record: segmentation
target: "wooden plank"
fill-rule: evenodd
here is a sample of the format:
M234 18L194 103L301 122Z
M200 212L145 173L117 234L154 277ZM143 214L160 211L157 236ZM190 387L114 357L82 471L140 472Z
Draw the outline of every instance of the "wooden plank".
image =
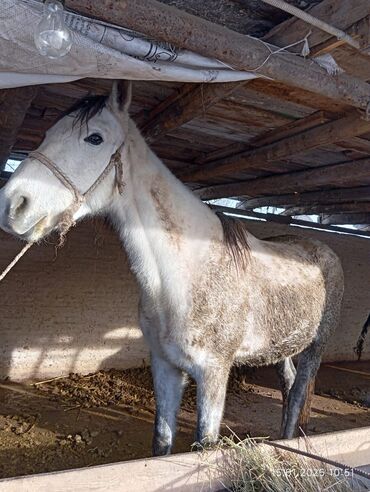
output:
M283 212L282 211L282 215L289 216L307 215L327 213L348 213L352 212L357 213L370 213L370 202L357 202L352 202L341 203L327 204L323 204L307 206L299 207L290 207Z
M278 141L288 136L292 136L305 130L322 124L330 120L330 115L323 111L318 111L305 117L288 123L275 129L253 138L246 144L233 144L210 153L201 158L196 161L196 164L203 164L214 161L219 159L228 157L236 153L242 152Z
M256 79L250 82L247 88L265 97L276 98L281 101L285 101L289 104L294 104L303 107L309 108L313 111L314 109L321 110L325 110L330 112L345 113L350 107L344 100L338 101L334 101L317 94L313 98L311 92L294 87L290 87L276 80Z
M352 137L351 140L336 142L336 145L343 148L348 150L352 150L357 152L366 154L370 154L370 141L363 138L357 137Z
M191 173L187 173L182 176L183 181L192 182L198 182L209 178L247 169L253 167L264 169L264 163L286 158L299 153L351 137L357 135L365 133L370 130L370 122L360 118L357 114L354 113L335 121L329 122L311 129L254 150L238 153L234 156L223 158L207 164L200 169Z
M282 114L293 119L298 119L307 116L317 109L285 99L280 99L278 95L265 94L260 90L255 90L255 84L259 81L263 83L259 84L263 87L266 80L260 79L254 79L247 85L233 92L231 95L224 99L226 101L235 101L241 104L252 105L252 106ZM312 98L311 96L311 106L312 104ZM327 99L324 100L328 103Z
M361 53L362 50L367 48L368 44L369 32L369 16L368 16L356 22L350 26L346 29L346 33L359 42L361 50L357 51L357 53ZM310 51L310 56L316 56L324 54L331 53L339 48L346 47L344 39L338 39L335 37L331 37L323 42L315 45ZM350 51L353 53L353 46Z
M213 492L228 489L232 485L233 474L233 470L229 463L235 458L235 452L230 449L216 449L211 451L200 453L184 453L161 457L143 459L92 466L76 469L37 474L0 480L0 489L5 492L85 492L89 490L96 492L143 492L164 491L193 492L206 491ZM274 442L278 444L302 451L313 452L319 456L339 462L351 467L359 467L368 464L370 458L369 427L368 427ZM276 449L270 445L268 449L272 452ZM268 446L262 443L257 446Z
M332 55L335 59L338 65L347 73L349 73L358 78L369 82L370 76L370 56L363 51L358 53L354 53L351 49L344 46L339 49L333 50Z
M370 186L360 186L362 187L345 188L299 193L264 196L255 198L246 199L243 204L243 209L252 209L267 206L290 207L296 207L311 206L321 204L333 204L344 203L352 201L362 202L366 202L370 201ZM195 190L195 193L202 196L202 189Z
M185 123L205 113L208 108L230 93L237 88L246 83L244 80L243 82L212 84L196 84L193 90L186 90L182 96L171 101L167 106L166 101L162 104L162 108L156 110L152 119L142 128L142 132L148 142L152 142L170 132L180 127Z
M361 0L351 3L340 0L324 0L308 11L320 19L328 22L332 25L343 30L359 42L361 49L359 50L344 44L343 40L338 39L293 17L272 29L263 39L281 46L287 46L293 44L303 38L308 32L312 32L308 38L310 49L310 56L313 57L329 53L333 55L337 63L345 72L364 80L368 80L370 71L370 58L366 49L369 45L369 23L370 5L367 0ZM300 53L303 43L287 48L290 52Z
M149 111L144 109L135 117L135 121L141 130L144 130L145 127L150 125L154 120L158 114L167 109L167 108L178 100L184 97L184 96L195 88L195 84L185 83L178 89L180 90L175 91L170 95L158 104L154 106L154 108Z
M343 186L350 180L360 180L369 178L370 174L370 158L361 159L361 160L323 166L312 169L292 172L261 178L229 184L212 186L203 189L202 196L208 199L223 198L247 195L254 196L273 194L277 189L281 193L294 193L306 191L323 186Z
M370 65L370 15L350 27L347 31L353 38L359 41L361 49L357 50L345 44L338 46L338 40L332 38L327 41L326 42L316 46L311 51L311 56L315 56L322 53L328 52L332 55L339 66L346 72L363 80L369 81Z
M298 87L366 110L370 97L370 85L345 74L330 76L327 71L311 61L288 53L277 53L272 56L261 40L240 34L223 27L154 0L119 0L113 3L109 0L102 0L98 3L91 0L65 0L66 7L85 15L141 32L157 40L171 43L180 48L184 48L205 56L218 59L237 69L254 71L293 87ZM272 46L272 51L277 48Z
M4 168L7 160L16 141L18 132L23 122L27 111L36 95L38 90L36 86L29 87L10 89L5 89L0 91L0 170Z
M345 224L363 224L370 225L370 213L360 213L346 214L344 213L342 214L323 215L321 219L321 223L324 224L342 225Z
M307 10L310 14L324 21L328 21L332 25L340 29L345 30L368 15L370 14L370 5L368 0L357 0L354 2L348 2L341 0L323 0L318 4ZM299 19L292 17L272 29L263 39L273 44L276 44L282 47L290 45L298 41L312 31L309 37L309 42L310 46L315 46L331 38L331 35L325 32L311 26ZM302 45L290 48L298 53L302 49Z

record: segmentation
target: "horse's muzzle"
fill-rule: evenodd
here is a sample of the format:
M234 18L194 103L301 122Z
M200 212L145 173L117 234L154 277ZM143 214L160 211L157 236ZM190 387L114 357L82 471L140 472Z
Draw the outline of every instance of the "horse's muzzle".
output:
M43 231L43 225L46 221L46 215L32 213L31 206L31 200L26 196L15 191L9 196L5 194L4 189L0 191L0 228L7 232L12 234L22 239L31 240L35 235L41 237Z

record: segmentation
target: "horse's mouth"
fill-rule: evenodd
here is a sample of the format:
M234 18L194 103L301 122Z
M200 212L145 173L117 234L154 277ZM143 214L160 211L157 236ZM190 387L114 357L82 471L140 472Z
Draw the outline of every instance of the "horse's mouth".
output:
M48 215L46 214L36 221L31 224L27 224L26 227L20 230L12 224L10 223L6 230L20 239L25 240L30 242L34 242L40 239L49 233L52 229L47 225L48 219Z

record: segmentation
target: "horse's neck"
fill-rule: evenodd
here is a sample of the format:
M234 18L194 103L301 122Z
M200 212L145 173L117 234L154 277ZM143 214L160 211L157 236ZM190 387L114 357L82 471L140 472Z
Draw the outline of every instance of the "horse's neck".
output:
M130 130L130 141L124 158L126 171L124 196L116 199L113 208L113 216L133 270L142 288L147 292L155 295L184 288L190 282L198 263L204 261L208 254L213 241L222 238L222 230L218 218L176 178L150 150L134 125Z

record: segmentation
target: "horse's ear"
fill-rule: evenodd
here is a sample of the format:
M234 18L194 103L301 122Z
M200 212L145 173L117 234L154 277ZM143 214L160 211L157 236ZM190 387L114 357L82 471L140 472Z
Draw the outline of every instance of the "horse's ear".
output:
M131 102L132 94L132 83L129 81L123 80L121 81L114 81L109 99L109 104L113 110L118 113L127 113Z

